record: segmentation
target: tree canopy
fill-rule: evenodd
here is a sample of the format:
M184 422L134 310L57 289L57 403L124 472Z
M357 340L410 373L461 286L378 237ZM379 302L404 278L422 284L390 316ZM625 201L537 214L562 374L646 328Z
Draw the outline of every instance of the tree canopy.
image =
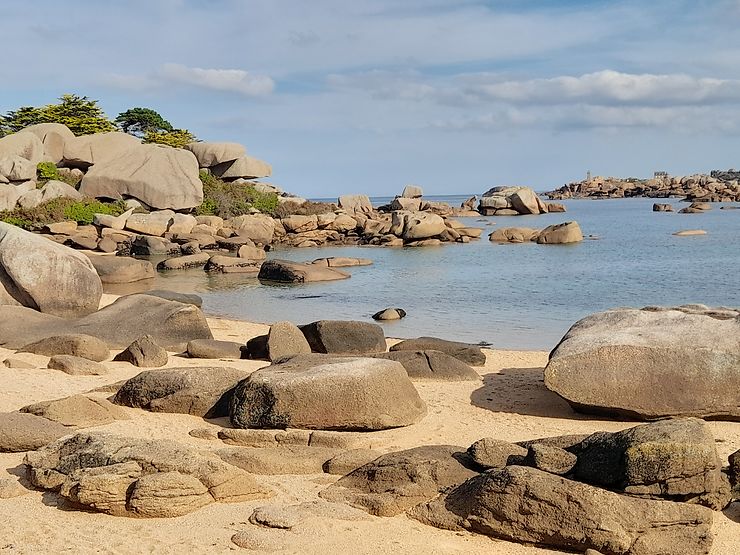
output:
M49 104L41 107L25 106L13 111L8 111L0 122L4 133L16 132L30 125L41 123L60 123L65 125L76 135L81 135L112 131L116 129L115 124L109 120L96 101L84 96L65 94L59 98L59 102L55 104Z
M144 137L150 133L173 132L173 126L156 111L148 108L136 107L127 110L121 113L116 117L115 121L124 132L131 134L140 138Z

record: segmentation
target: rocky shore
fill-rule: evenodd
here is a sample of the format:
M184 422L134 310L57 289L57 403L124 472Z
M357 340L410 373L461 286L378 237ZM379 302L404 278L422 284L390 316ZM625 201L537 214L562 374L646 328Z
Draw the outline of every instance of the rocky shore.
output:
M585 180L567 184L544 194L550 199L558 200L576 198L618 198L637 197L666 198L677 197L687 201L708 202L740 202L740 172L730 170L728 171L714 171L709 174L698 174L687 176L670 176L662 173L650 179L607 177L596 176Z

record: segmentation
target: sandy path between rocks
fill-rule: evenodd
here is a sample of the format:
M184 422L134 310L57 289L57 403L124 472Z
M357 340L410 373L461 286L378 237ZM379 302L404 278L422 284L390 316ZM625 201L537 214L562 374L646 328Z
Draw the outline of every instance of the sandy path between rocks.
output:
M169 519L131 519L65 509L53 493L32 491L22 497L0 500L0 553L223 553L243 550L229 541L234 532L255 527L247 523L253 508L269 503L291 503L316 500L318 492L338 477L324 475L256 477L277 492L274 498L235 504L213 504L184 517ZM368 434L369 442L378 450L389 451L436 443L466 446L486 435L511 442L545 436L622 429L635 423L593 419L574 413L565 402L544 387L541 373L547 359L547 352L487 351L487 366L477 369L482 381L457 383L415 382L421 396L428 403L429 413L418 425ZM437 530L402 516L383 518L367 516L360 520L313 518L290 530L262 529L270 552L290 553L405 554L470 554L531 555L555 551L496 540L480 535ZM106 376L71 376L45 368L48 358L34 355L15 355L38 364L40 369L10 369L0 366L0 411L16 410L29 403L63 397L131 377L140 371L125 363L105 362L111 373ZM152 413L135 409L126 409L131 419L96 428L134 437L173 439L205 449L223 448L223 443L192 438L187 433L194 428L213 427L226 424L186 415ZM736 503L723 513L715 513L713 555L735 554L740 543L740 503ZM249 338L268 331L265 325L215 318L208 319L216 339L245 342ZM722 459L740 448L740 423L710 422ZM228 366L254 371L267 363L255 361L207 361L171 356L168 366ZM0 478L15 477L21 481L23 454L0 454ZM12 352L0 349L0 361Z

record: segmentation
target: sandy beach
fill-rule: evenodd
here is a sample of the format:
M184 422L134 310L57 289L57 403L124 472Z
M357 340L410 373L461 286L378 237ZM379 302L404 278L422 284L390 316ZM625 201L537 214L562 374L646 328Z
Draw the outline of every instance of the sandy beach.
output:
M258 528L247 522L254 508L270 504L284 505L319 501L318 492L338 478L329 474L257 476L258 481L276 492L273 498L233 504L214 504L182 517L166 519L134 519L68 509L56 494L33 490L24 478L23 453L0 453L0 472L3 478L11 477L29 487L28 494L0 501L0 553L72 552L79 553L219 553L243 550L230 541L233 535L246 528L260 534L266 551L286 553L445 553L496 553L504 555L550 553L555 551L505 542L470 533L450 532L426 526L405 516L381 518L353 512L350 521L318 515L289 530ZM428 405L428 415L415 426L363 434L364 445L383 452L433 444L452 444L466 447L482 437L493 437L511 442L554 435L595 432L599 430L616 431L635 424L627 421L599 420L574 413L564 401L544 387L542 370L547 360L547 352L486 350L487 363L478 369L481 382L414 382L419 394ZM127 363L107 361L109 376L72 376L46 368L47 357L22 353L14 356L35 364L37 369L11 369L0 365L0 411L14 411L30 403L86 392L133 376L141 370ZM224 447L222 441L199 439L189 435L190 430L228 426L226 419L208 421L189 415L155 413L124 407L129 418L94 429L133 437L173 439L208 451ZM734 502L725 512L715 512L713 554L723 555L735 552L740 531L740 505ZM241 342L267 331L266 325L218 318L208 318L215 338ZM740 424L728 422L709 422L721 459L740 448ZM267 362L246 360L200 360L171 355L168 367L217 365L255 371ZM13 353L0 348L0 360ZM115 297L104 296L104 305Z

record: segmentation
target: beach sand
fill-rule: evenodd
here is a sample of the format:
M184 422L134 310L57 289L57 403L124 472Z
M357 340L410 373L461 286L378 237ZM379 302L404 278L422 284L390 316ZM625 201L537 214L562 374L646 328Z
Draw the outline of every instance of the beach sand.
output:
M232 536L243 529L259 533L270 552L290 553L405 554L472 554L531 555L556 551L496 540L481 535L440 530L405 517L382 518L365 515L359 520L343 520L320 517L312 518L290 530L256 528L247 522L254 508L268 504L289 504L318 500L318 492L339 477L325 474L255 477L277 493L273 498L234 504L212 504L189 515L170 519L137 519L66 509L54 493L31 490L23 496L0 500L0 553L221 553L244 550L230 541ZM428 405L428 414L418 425L368 434L372 447L383 452L431 444L453 444L466 447L483 436L515 441L562 434L589 433L600 430L617 431L636 423L595 419L574 413L565 402L544 387L542 370L547 360L547 352L487 350L487 365L476 369L481 374L481 382L414 382L420 394ZM45 368L48 358L32 355L15 355L37 363L39 369L10 369L0 366L0 411L13 411L31 403L83 392L130 377L141 371L126 363L105 362L111 373L105 376L72 376ZM136 409L125 409L131 418L94 429L135 437L172 439L211 451L225 446L222 442L197 439L187 434L193 429L226 426L227 421L208 421L188 415L152 413ZM736 553L740 542L740 503L735 503L723 513L715 512L713 555ZM268 330L266 325L209 317L215 339L243 341ZM709 422L722 460L740 448L740 423ZM251 370L266 366L266 362L197 360L171 355L168 366L228 366ZM23 453L0 453L0 478L14 477L24 483ZM0 361L12 352L0 349Z

